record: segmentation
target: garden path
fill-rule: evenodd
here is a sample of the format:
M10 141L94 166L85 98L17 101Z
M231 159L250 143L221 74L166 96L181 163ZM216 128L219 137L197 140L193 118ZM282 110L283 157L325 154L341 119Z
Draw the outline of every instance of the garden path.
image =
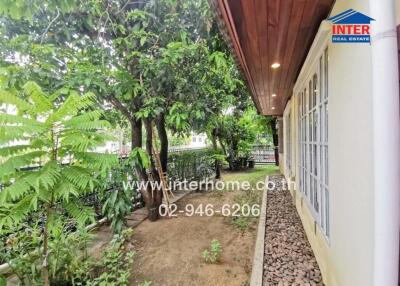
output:
M269 180L276 184L276 189L268 191L267 204L267 213L264 258L264 273L263 286L323 286L322 278L320 270L310 245L305 234L302 223L298 214L289 190L282 190L282 184L283 176L279 175L277 176L270 176Z

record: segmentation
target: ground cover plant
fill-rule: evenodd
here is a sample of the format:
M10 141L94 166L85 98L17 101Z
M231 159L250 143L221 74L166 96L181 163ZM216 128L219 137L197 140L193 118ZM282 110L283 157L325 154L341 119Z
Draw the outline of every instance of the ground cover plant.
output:
M235 203L239 204L240 208L242 209L244 205L249 206L260 205L262 196L264 189L257 188L257 182L265 182L266 176L274 174L278 172L278 168L273 165L265 165L260 167L253 169L248 170L242 173L236 173L228 174L224 177L227 181L232 180L245 181L249 182L250 188L249 190L244 190L237 194L234 199ZM255 222L258 218L251 216L246 216L240 215L238 216L232 217L232 223L239 229L243 231L247 230L253 222ZM259 184L259 186L264 186L264 184Z
M202 252L202 256L207 263L217 263L220 261L222 253L222 247L220 243L217 239L213 239L211 242L209 249L207 249Z

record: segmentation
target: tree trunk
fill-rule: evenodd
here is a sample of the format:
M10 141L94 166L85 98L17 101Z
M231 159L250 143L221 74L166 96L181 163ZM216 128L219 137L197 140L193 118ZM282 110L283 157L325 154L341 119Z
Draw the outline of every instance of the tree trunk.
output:
M132 150L135 148L142 148L142 136L143 138L142 129L142 120L138 119L139 120L132 119L134 120L130 120L131 128L131 146ZM137 175L138 179L139 180L143 182L147 181L148 179L145 169L139 166L137 166L135 170ZM144 196L146 195L142 193L143 197Z
M148 175L144 167L136 166L135 170L138 180L146 186L139 190L142 195L149 212L149 219L152 221L159 219L159 207L162 202L162 190L159 189L160 183L160 179L154 164L154 159L152 155L152 149L153 145L152 140L152 128L150 120L144 120L144 124L146 129L146 150L151 160L151 166ZM128 108L121 103L112 93L108 98L113 105L127 117L131 125L131 141L132 149L142 147L142 120L135 118L134 113L140 108L140 103L133 99L131 109Z
M149 212L149 221L156 221L159 217L159 209L162 202L163 194L161 189L156 186L160 186L160 178L154 162L153 147L153 140L152 125L150 120L145 120L144 123L146 131L146 150L149 155L150 159L149 179L153 181L154 185L148 183L147 191L149 195L149 199L147 203L147 207Z
M269 122L271 130L274 148L275 162L276 166L279 166L279 150L278 145L279 147L279 142L278 133L276 127L276 118L274 118L270 121Z
M47 206L46 209L46 220L44 224L43 233L43 254L42 271L43 285L46 286L50 286L49 276L48 263L49 250L48 247L48 227L47 227L49 216L49 206Z
M226 148L221 137L218 136L218 140L220 144L224 154L226 156L228 155L227 152Z
M229 166L230 170L238 170L239 166L237 161L238 159L237 154L238 156L238 144L237 140L232 140L229 147L230 149L229 155L228 158Z
M131 127L131 139L132 149L137 148L142 148L142 140L143 136L142 127L142 120L138 119L140 120L132 120L130 121ZM145 203L146 207L148 207L152 204L152 200L151 196L152 194L151 190L151 186L147 185L146 188L143 188L139 189ZM140 166L136 166L135 171L137 178L140 183L145 183L149 181L149 178L146 172L145 168L144 168Z
M139 119L137 120L134 119L130 121L131 125L131 137L132 149L136 147L142 148L142 120Z
M211 139L214 151L217 153L218 151L217 139L217 135L218 131L217 128L214 128L211 133ZM216 179L220 179L221 177L221 164L219 160L217 158L215 161L215 173Z
M165 116L164 114L160 114L156 121L157 130L158 132L158 136L160 140L160 156L161 164L163 172L167 172L168 156L168 138L166 130L165 121Z

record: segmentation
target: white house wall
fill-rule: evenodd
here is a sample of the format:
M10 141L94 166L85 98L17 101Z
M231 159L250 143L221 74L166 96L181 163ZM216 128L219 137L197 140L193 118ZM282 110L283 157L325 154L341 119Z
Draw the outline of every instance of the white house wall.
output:
M321 52L327 45L329 53L328 85L329 101L328 105L329 111L329 171L330 215L330 233L327 239L315 221L309 206L298 190L293 191L297 208L323 274L325 284L329 286L365 286L374 285L374 182L373 125L372 58L370 44L331 44L330 23L323 23L297 80L292 98L288 103L284 115L284 128L288 125L287 115L290 111L292 115L291 125L292 147L292 165L298 166L298 100L297 93L302 90L304 82L309 80L311 75L310 66L318 60ZM330 15L337 14L347 9L355 9L370 16L369 1L361 0L337 0ZM295 176L297 190L299 182L299 171L296 167ZM290 179L286 165L284 167L286 178Z

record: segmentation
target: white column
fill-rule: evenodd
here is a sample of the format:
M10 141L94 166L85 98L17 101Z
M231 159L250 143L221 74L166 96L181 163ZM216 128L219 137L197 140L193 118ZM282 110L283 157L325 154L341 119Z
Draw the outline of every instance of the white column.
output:
M397 41L395 19L395 0L370 0L370 16L376 20L372 22L372 57L373 77L372 81L373 89L373 127L374 183L374 286L397 286L398 281L399 243L400 202L400 154L399 150L400 146L399 133L400 129L399 118L399 87Z

